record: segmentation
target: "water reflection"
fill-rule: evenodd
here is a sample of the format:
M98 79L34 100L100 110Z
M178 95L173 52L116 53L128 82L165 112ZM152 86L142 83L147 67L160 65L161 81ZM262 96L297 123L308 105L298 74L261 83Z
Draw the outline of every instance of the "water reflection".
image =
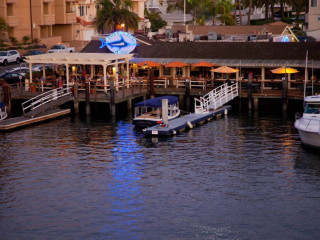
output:
M0 229L3 239L225 239L316 239L320 232L318 225L320 221L319 212L320 185L319 176L320 164L319 153L302 147L301 142L290 118L284 120L281 114L276 114L253 112L252 115L234 113L224 118L210 122L170 138L144 138L142 133L134 130L130 121L125 119L114 123L105 119L90 119L66 118L5 134L0 134L0 204Z

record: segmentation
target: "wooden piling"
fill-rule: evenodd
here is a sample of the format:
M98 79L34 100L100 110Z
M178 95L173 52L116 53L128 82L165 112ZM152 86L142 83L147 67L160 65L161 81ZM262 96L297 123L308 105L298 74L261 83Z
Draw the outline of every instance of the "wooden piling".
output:
M127 108L128 110L132 110L132 101L133 100L129 99L127 101Z
M115 117L116 115L115 97L115 91L114 80L112 77L110 80L110 113L112 117Z
M11 116L12 105L11 102L12 98L11 93L11 86L8 84L3 84L2 87L4 95L3 100L5 102L7 111L7 114L10 119Z
M248 76L247 90L248 92L248 110L251 111L252 109L252 76L250 73Z
M288 101L287 97L288 91L288 83L287 74L285 74L285 76L282 81L282 110L285 111L287 110L287 105Z
M150 69L149 67L149 79L150 87L150 91L149 95L150 93L150 98L154 98L155 97L154 86L154 69L152 68Z
M73 88L74 104L74 113L78 114L79 112L79 108L78 93L78 83L76 82Z
M162 117L163 123L166 125L164 126L168 126L168 99L164 99L160 100L162 101Z
M89 83L87 80L85 83L85 92L86 108L86 115L90 115L90 98L89 100L90 88Z
M186 90L185 99L185 106L187 111L190 111L190 81L191 80L187 79L185 81L185 92Z

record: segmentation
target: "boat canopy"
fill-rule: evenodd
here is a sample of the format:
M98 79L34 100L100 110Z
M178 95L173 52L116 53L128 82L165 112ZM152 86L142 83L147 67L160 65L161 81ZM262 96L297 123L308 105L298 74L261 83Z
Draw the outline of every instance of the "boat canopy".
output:
M179 100L179 98L175 96L163 96L155 98L151 99L148 99L144 101L140 102L136 104L135 103L135 107L147 106L148 107L161 108L162 106L162 99L168 99L168 103L170 104L174 104L178 102Z
M3 102L0 102L0 108L2 108L6 106L7 105Z

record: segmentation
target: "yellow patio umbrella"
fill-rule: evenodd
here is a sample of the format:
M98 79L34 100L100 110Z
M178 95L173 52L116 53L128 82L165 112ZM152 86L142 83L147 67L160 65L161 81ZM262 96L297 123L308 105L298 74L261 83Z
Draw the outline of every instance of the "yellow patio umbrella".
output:
M215 69L209 71L211 71L221 73L235 73L239 71L238 69L234 69L226 66L222 66Z
M290 74L300 72L296 69L292 68L283 66L284 67L282 67L275 69L271 70L272 73L277 74Z

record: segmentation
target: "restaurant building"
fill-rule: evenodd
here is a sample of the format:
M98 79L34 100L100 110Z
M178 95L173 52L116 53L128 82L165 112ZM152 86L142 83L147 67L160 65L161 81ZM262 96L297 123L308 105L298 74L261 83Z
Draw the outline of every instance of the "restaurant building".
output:
M297 68L300 72L293 74L288 74L288 89L297 89L305 79L306 55L308 55L308 69L307 80L312 79L316 83L320 78L320 43L314 42L291 42L287 43L277 42L206 42L155 42L151 44L139 44L133 52L134 57L131 61L130 74L138 75L146 75L148 71L142 67L138 67L137 63L148 61L159 63L161 65L154 69L155 78L164 78L171 79L185 78L212 79L218 81L225 80L226 74L218 74L213 72L214 67L210 68L201 68L193 67L192 64L203 61L214 64L217 66L227 66L237 68L238 72L229 76L233 80L246 82L250 74L254 82L259 83L258 90L281 88L281 82L283 75L273 74L270 70L283 66ZM101 44L98 40L93 40L81 51L89 53L108 53L108 48L99 48ZM182 62L188 64L188 66L166 68L164 64L176 61Z

